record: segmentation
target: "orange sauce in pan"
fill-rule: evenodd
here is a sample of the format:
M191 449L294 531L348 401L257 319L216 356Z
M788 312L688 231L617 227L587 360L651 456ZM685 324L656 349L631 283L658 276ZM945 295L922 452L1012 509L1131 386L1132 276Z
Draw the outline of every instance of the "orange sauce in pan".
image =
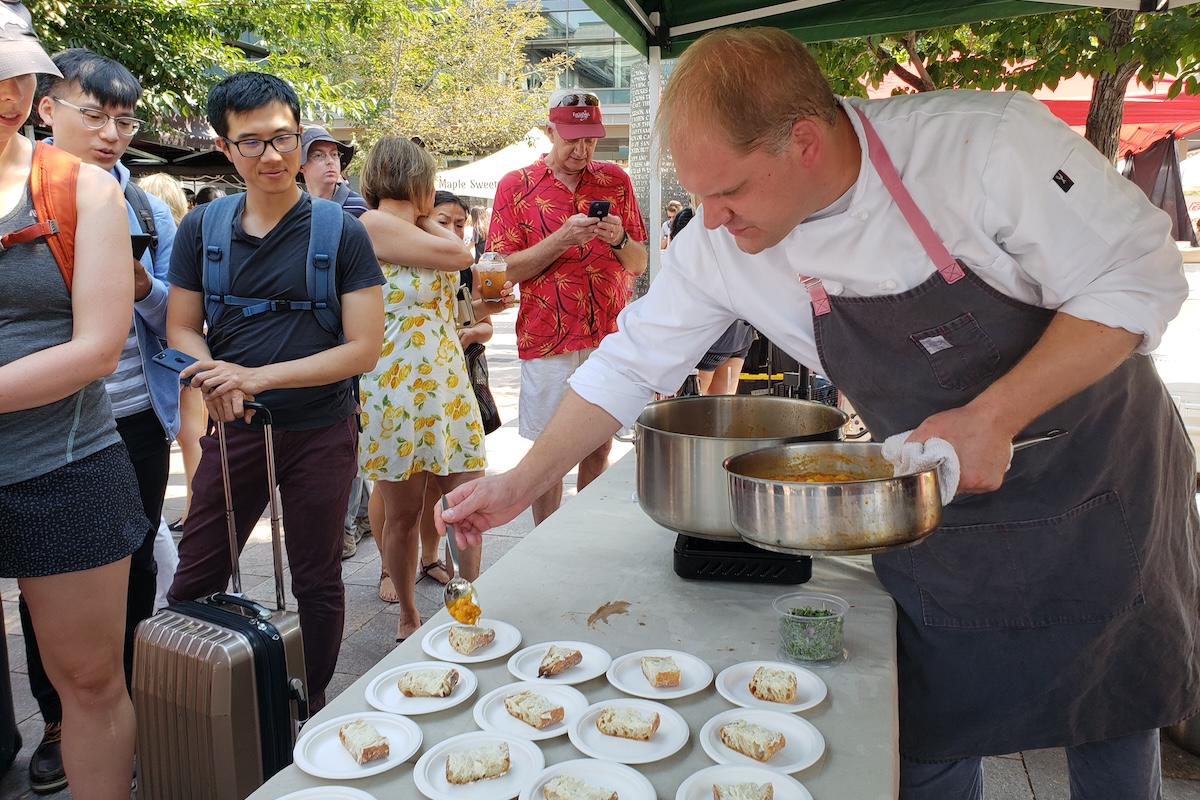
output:
M862 479L858 476L842 473L825 473L811 472L813 473L789 474L773 476L771 479L786 482L800 482L831 483L853 481Z

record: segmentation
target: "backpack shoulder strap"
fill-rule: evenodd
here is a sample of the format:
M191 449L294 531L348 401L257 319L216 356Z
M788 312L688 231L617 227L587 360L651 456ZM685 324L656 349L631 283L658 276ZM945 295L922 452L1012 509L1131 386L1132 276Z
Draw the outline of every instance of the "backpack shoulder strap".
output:
M241 212L244 201L244 193L215 199L206 205L201 223L202 233L202 280L207 326L212 331L231 288L230 253L234 220Z
M348 197L349 199L350 191L349 187L345 182L341 182L336 185L334 193L331 201L343 207Z
M0 237L0 252L14 244L28 242L44 237L60 269L69 292L72 288L75 250L74 243L77 219L76 190L81 160L44 142L38 142L34 147L30 176L31 197L38 223Z
M139 186L132 181L128 181L124 189L124 197L133 209L143 233L149 235L151 239L149 247L153 258L157 257L158 239L153 213L147 193Z
M312 219L309 246L306 265L306 289L312 303L312 310L324 329L341 337L342 331L340 301L337 291L336 280L337 254L341 239L344 216L343 208L336 202L312 197Z

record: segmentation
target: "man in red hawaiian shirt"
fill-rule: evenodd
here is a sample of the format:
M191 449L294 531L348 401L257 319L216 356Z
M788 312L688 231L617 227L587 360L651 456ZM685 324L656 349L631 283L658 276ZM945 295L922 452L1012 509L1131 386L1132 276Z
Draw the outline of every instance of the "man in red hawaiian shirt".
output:
M647 268L646 232L628 175L617 165L592 160L597 140L606 136L599 100L594 94L576 90L557 90L550 98L547 131L552 149L530 166L508 173L498 184L487 243L487 250L505 254L508 266L507 278L519 285L521 302L516 326L522 377L519 405L519 434L531 440L539 436L567 390L567 378L616 327L617 315L626 304L631 280ZM577 488L582 489L605 470L612 440L587 455L578 466ZM563 489L560 483L533 501L535 525L559 508ZM603 219L586 216L594 200L609 201L611 210Z

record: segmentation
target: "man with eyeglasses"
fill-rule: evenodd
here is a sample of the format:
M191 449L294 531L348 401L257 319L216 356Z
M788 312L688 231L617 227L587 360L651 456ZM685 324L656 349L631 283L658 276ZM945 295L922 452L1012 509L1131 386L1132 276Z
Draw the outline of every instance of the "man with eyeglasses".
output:
M647 268L646 230L628 175L617 165L592 160L598 140L606 135L599 100L593 93L562 89L551 94L546 132L552 149L529 166L506 174L498 183L486 249L506 255L508 279L520 285L521 302L516 326L522 369L519 405L519 434L526 439L537 440L567 391L567 379L617 326L617 316L625 306L632 280ZM612 440L607 440L578 462L577 488L581 490L606 469ZM563 489L560 481L533 501L533 517L537 525L560 507ZM602 217L588 216L593 201L608 202L608 213Z
M383 340L383 277L366 232L359 220L343 212L341 240L336 253L335 282L341 310L341 336L326 329L312 309L293 306L312 301L306 286L308 246L316 201L296 185L301 159L300 104L293 88L275 76L246 71L225 78L210 91L207 110L219 150L231 161L246 186L246 193L199 206L183 218L170 272L168 335L171 346L201 359L179 376L203 392L210 417L224 424L239 548L243 546L269 499L263 432L243 401L255 400L270 410L274 425L276 478L283 504L291 579L302 626L307 688L313 711L322 708L341 644L345 603L341 569L343 519L357 465L357 420L352 378L375 367ZM168 598L173 603L225 590L231 573L224 490L216 436L202 438L202 456L192 483L193 495L179 547L180 562ZM279 300L261 313L243 314L243 306L223 304L206 333L203 218L226 203L236 203L228 256L230 296Z
M153 614L156 591L156 566L153 549L169 474L170 444L179 428L178 387L173 375L152 365L152 358L164 348L168 288L166 278L177 227L167 204L131 183L129 170L119 161L142 124L135 111L143 89L136 77L117 61L76 47L52 57L62 76L40 74L36 112L53 133L53 145L110 173L123 187L130 234L144 234L139 214L148 214L157 242L137 256L129 251L134 278L134 313L117 368L105 381L120 436L130 454L139 486L144 513L149 521L144 540L131 557L126 620L125 669L127 682L131 675L133 634L137 623ZM44 671L28 609L23 600L19 604L28 657L30 686L43 715L44 736L29 763L30 788L39 793L58 791L68 784L62 763L60 736L62 713L60 700Z

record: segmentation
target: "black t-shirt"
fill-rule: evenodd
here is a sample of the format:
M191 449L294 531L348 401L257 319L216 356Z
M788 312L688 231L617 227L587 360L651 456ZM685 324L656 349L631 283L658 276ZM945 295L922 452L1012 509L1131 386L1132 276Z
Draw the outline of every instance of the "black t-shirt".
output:
M231 294L250 298L308 300L305 269L311 225L311 202L306 194L263 239L246 234L238 217L235 222L231 246ZM250 367L303 358L339 345L337 337L323 328L312 311L265 312L245 318L240 307L224 306L206 337L214 358ZM355 412L356 403L350 379L330 385L264 391L254 398L270 409L275 425L281 429L306 430L332 425ZM354 217L344 213L342 238L337 257L336 284L339 296L385 283L365 227ZM202 221L207 203L188 213L180 223L169 271L170 284L203 294Z

